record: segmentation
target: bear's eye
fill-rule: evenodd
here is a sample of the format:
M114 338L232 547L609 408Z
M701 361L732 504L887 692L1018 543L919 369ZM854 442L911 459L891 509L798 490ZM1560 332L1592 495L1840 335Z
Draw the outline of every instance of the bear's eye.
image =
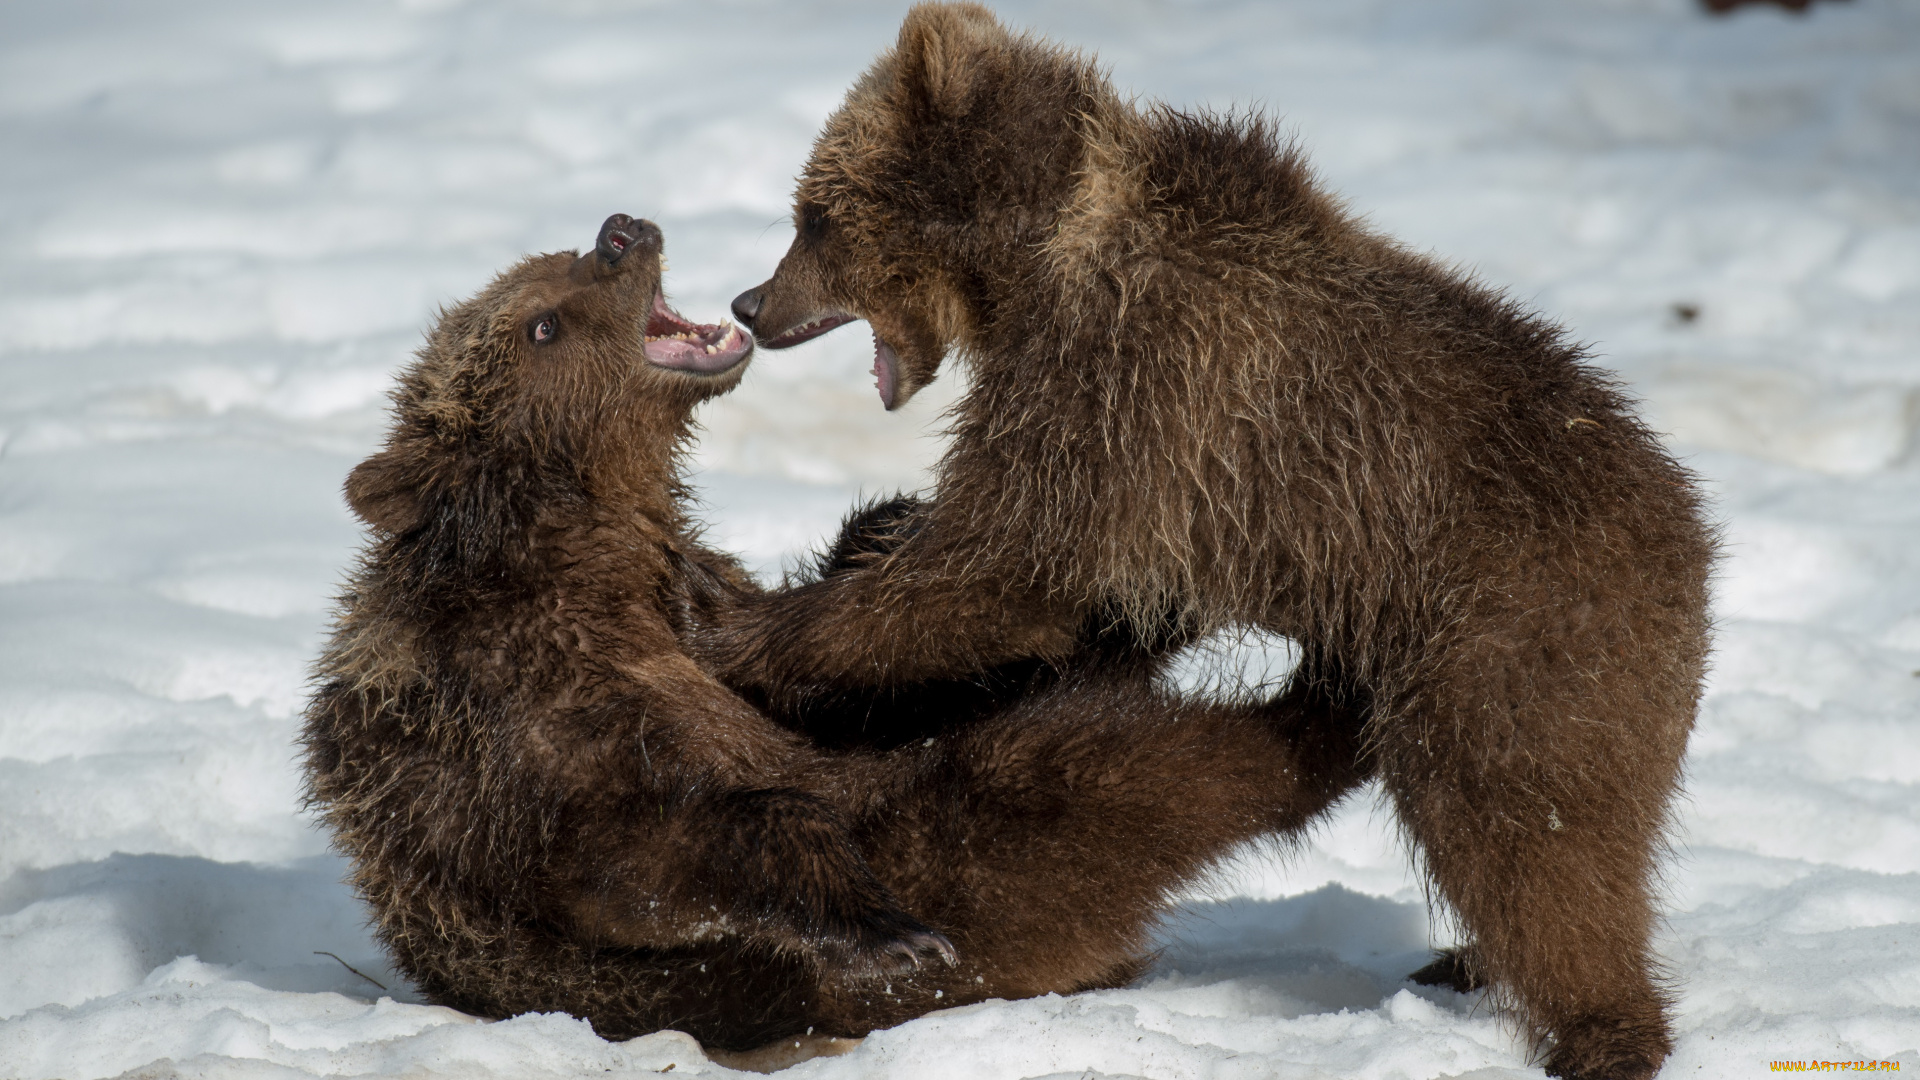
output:
M816 206L809 206L802 209L800 216L800 227L802 235L811 240L816 240L824 234L829 224L829 219L824 209Z
M559 325L557 314L549 313L535 320L529 328L529 336L534 344L545 344L550 342L557 336Z

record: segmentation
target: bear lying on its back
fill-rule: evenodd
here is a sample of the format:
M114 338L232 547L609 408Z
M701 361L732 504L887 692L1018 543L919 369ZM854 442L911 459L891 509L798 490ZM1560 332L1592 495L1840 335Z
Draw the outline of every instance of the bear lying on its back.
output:
M657 227L616 214L592 251L531 257L443 317L400 384L388 446L352 472L347 497L374 534L344 596L305 729L309 786L399 967L433 1000L491 1017L554 1009L586 1017L608 1038L677 1027L716 1047L743 1049L802 1032L851 1037L946 1005L1123 984L1141 968L1145 935L1166 897L1239 843L1300 825L1346 787L1352 745L1296 742L1290 732L1316 703L1298 693L1262 708L1182 706L1129 672L1038 675L1023 694L901 749L834 752L762 715L689 658L679 640L708 597L754 591L732 560L699 546L683 512L677 463L695 404L737 383L751 345L738 330L685 323L661 299ZM839 561L856 564L874 544L850 534Z
M927 384L952 349L972 374L932 496L898 549L854 572L747 602L698 648L731 683L774 702L825 683L842 691L948 677L1026 657L1066 654L1091 611L1121 610L1140 626L1259 627L1300 643L1302 679L1367 710L1367 759L1471 944L1426 974L1464 986L1490 981L1552 1048L1545 1065L1560 1076L1645 1080L1670 1050L1664 998L1650 964L1651 874L1698 699L1708 645L1707 580L1715 545L1693 485L1606 377L1550 322L1367 229L1319 189L1302 156L1261 119L1135 107L1088 58L1007 30L976 4L920 4L819 135L795 193L795 240L771 279L734 302L765 348L791 346L859 318L872 327L879 396L892 409Z

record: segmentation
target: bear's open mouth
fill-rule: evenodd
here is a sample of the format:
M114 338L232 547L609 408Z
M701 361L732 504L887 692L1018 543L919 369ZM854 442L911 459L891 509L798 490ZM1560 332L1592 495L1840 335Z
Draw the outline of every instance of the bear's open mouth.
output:
M857 320L856 316L838 313L819 317L788 330L764 342L763 347L769 349L784 349L815 338L841 326Z
M730 369L740 362L753 348L753 338L731 323L697 324L687 320L668 306L661 294L656 291L645 327L643 351L648 360L657 366L705 375L717 374Z

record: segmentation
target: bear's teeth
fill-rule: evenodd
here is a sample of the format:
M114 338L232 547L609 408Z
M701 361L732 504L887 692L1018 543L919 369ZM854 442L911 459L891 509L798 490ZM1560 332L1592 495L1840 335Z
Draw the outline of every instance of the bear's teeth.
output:
M705 346L704 350L707 355L711 355L715 354L717 350L715 345L710 344Z

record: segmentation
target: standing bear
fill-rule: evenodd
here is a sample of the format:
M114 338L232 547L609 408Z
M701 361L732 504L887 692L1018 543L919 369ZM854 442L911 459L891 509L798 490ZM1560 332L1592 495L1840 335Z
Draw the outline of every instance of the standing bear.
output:
M794 241L772 277L733 304L764 348L786 348L860 318L872 326L879 397L894 409L931 380L950 351L971 369L933 489L898 548L850 572L751 599L727 612L696 648L729 684L772 704L838 688L911 684L1031 656L1066 656L1093 612L1155 634L1256 626L1295 640L1303 656L1294 682L1332 705L1316 722L1362 725L1362 773L1379 777L1432 882L1469 938L1422 977L1495 988L1528 1023L1554 1076L1648 1078L1671 1050L1666 1003L1650 957L1651 880L1698 700L1709 638L1708 581L1716 543L1693 482L1562 329L1495 292L1368 230L1318 187L1304 159L1263 118L1135 107L1087 57L1006 30L976 4L922 4L825 125L796 188Z
M490 1017L556 1009L587 1018L608 1039L678 1027L710 1046L738 1051L795 1035L857 1036L948 1005L1125 984L1144 967L1148 934L1168 898L1240 845L1298 829L1350 786L1354 747L1316 717L1330 706L1298 691L1266 705L1187 705L1153 688L1149 663L1089 663L1002 680L1000 691L974 694L977 716L952 716L951 694L899 692L882 700L927 730L906 746L828 750L848 729L851 704L821 719L832 740L777 723L724 686L684 651L687 627L757 590L730 559L699 544L678 470L695 405L736 385L753 345L737 328L684 321L660 293L662 234L650 222L614 215L591 251L531 257L444 314L396 391L387 446L351 472L346 496L372 532L319 665L304 732L309 797L353 864L353 881L395 963L431 1000ZM828 581L884 551L900 535L884 507L857 520L818 573Z

